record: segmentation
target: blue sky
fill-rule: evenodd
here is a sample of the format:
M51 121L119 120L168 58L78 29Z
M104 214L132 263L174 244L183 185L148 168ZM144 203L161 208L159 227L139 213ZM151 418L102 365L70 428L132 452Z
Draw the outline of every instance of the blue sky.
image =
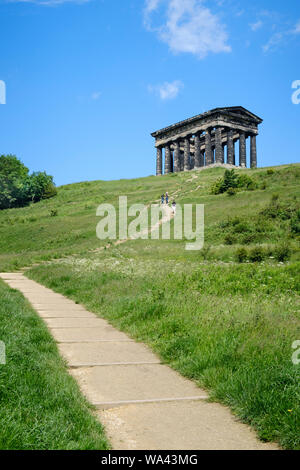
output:
M264 119L258 139L258 161L260 166L274 165L299 161L299 140L300 106L292 103L292 83L300 79L299 61L300 31L300 2L272 0L193 0L0 0L0 79L6 83L6 105L0 105L0 153L14 153L32 170L44 170L53 175L57 185L86 180L130 178L155 174L155 152L152 131L216 107L242 105Z

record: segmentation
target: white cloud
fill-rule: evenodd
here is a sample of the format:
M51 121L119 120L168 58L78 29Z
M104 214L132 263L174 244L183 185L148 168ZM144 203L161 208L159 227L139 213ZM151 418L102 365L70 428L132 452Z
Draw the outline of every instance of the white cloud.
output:
M280 32L273 34L267 43L263 46L263 50L264 52L268 52L269 50L273 49L281 43L284 39L284 33Z
M178 95L180 91L184 86L184 85L180 80L176 80L172 82L165 82L162 84L154 86L149 85L148 89L150 92L154 92L159 95L160 99L164 101L167 100L175 99Z
M145 12L145 24L148 29L157 33L160 39L167 44L173 53L190 53L196 55L200 58L204 58L209 53L231 52L231 47L227 44L228 36L225 27L220 21L219 17L211 12L211 10L204 6L204 0L146 0L144 14ZM153 13L163 4L167 5L163 15L164 21L158 26L153 26L151 21Z
M263 22L260 20L259 20L255 23L250 24L250 26L251 30L255 32L256 31L260 29L263 25Z
M102 91L96 91L92 93L91 98L93 100L98 100L100 97L102 93L100 92Z
M296 25L293 31L294 34L300 34L300 19L299 21Z
M300 34L300 21L298 21L298 22L293 29L290 29L277 32L273 34L267 43L263 46L263 50L264 52L268 52L275 49L279 46L284 43L288 43L293 37L295 35L296 35Z

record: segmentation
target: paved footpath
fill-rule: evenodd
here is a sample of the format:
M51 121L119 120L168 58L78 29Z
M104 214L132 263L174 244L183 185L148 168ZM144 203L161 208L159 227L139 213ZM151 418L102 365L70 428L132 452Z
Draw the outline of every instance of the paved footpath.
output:
M126 335L114 328L107 322L74 302L27 278L21 273L0 273L0 277L11 287L20 290L46 323L68 365L70 372L77 381L83 393L96 408L98 417L106 429L107 434L114 449L186 450L227 449L260 449L273 450L278 447L274 444L264 444L258 441L253 431L247 426L239 422L226 407L206 401L207 393L199 388L191 381L186 379L160 361L145 345L134 341Z

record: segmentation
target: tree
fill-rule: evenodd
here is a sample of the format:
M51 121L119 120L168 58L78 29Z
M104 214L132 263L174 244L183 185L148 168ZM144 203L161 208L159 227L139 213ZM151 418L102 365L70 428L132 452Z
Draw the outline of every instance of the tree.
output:
M6 177L10 180L17 179L24 179L29 173L29 169L15 156L10 154L8 155L0 155L0 176Z
M44 198L49 198L55 196L57 192L53 181L53 177L45 173L47 172L35 172L30 175L27 167L14 155L0 155L0 209L5 209L13 207L20 207L32 202L36 202Z
M24 186L25 188L25 192L27 196L32 202L36 202L44 198L45 194L51 193L51 188L54 188L53 180L52 176L46 174L46 172L35 172L28 176L25 180Z

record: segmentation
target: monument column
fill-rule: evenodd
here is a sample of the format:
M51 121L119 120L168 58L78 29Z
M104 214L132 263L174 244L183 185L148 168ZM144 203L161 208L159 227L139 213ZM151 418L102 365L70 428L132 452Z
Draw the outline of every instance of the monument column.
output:
M239 140L239 166L243 168L246 168L246 137L245 132L241 131L240 133Z
M186 137L184 140L184 171L189 171L190 169L190 141L189 137Z
M180 172L180 144L178 140L174 142L174 172Z
M171 153L170 146L168 143L165 147L165 174L169 174L171 171Z
M233 131L231 128L227 133L227 164L232 165L234 165L235 164L234 159L234 148L233 135Z
M234 140L233 141L233 165L236 166L237 166L236 161L236 145L235 145L238 140L238 139Z
M195 164L194 168L198 170L201 166L201 156L200 139L200 134L198 131L195 135Z
M205 163L204 158L205 151L203 150L201 150L200 166L200 167L204 167Z
M222 164L226 163L225 162L225 149L226 143L222 143Z
M222 128L218 126L215 131L215 162L219 164L222 164L223 162L223 158L222 139Z
M205 151L206 161L206 165L211 165L212 163L212 155L211 136L211 128L210 128L206 130L205 137Z
M158 176L162 175L162 147L157 147L157 151L156 168L156 175Z
M250 139L250 164L251 168L257 168L257 152L256 139L256 135L252 135Z

